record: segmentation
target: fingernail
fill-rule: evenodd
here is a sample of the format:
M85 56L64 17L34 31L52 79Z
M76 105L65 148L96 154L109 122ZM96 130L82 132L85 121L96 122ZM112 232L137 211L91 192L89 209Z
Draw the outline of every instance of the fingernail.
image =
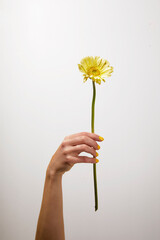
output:
M99 155L97 151L96 154L97 157Z
M98 144L98 149L99 151L100 147Z
M96 163L100 162L98 161L100 160L96 159Z
M104 139L104 138L100 136L99 137L99 138L102 142Z

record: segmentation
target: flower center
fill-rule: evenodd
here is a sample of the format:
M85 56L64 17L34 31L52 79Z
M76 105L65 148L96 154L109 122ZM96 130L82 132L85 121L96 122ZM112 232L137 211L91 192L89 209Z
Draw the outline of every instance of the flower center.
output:
M100 71L96 68L95 67L91 67L89 70L89 73L87 74L96 76L100 75Z

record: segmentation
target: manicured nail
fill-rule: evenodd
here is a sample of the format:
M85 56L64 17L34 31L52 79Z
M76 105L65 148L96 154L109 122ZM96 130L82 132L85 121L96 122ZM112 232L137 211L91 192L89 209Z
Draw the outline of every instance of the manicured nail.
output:
M99 137L99 138L102 142L104 139L104 138L100 136Z
M96 154L97 157L99 155L97 151Z
M99 151L100 147L98 144L98 149Z
M100 162L98 161L100 160L96 159L96 163Z

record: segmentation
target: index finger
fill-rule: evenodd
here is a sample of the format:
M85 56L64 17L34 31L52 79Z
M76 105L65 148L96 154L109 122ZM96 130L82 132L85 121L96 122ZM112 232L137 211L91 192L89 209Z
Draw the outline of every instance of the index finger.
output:
M97 134L89 132L79 132L81 133L72 134L67 137L68 138L70 139L76 137L83 136L87 136L91 138L96 141L103 141L104 139L104 138Z

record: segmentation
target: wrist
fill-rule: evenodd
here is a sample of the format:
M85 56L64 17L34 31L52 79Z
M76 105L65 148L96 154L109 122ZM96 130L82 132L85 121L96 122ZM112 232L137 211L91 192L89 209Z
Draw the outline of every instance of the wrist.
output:
M52 180L56 180L61 179L63 174L55 171L54 169L47 168L46 173L46 179Z

